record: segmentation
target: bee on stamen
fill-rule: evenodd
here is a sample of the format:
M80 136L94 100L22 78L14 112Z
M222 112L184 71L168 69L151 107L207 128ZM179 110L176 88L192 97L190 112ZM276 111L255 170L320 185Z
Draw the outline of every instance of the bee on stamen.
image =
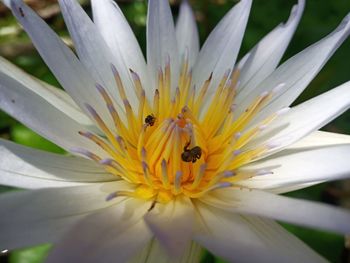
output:
M153 126L156 120L156 117L152 114L148 115L145 119L145 123L149 126Z
M182 160L185 162L189 162L196 163L194 162L198 161L196 160L201 158L202 152L201 148L198 146L192 147L194 148L188 149L190 142L189 142L185 145L184 149L184 151L181 155Z

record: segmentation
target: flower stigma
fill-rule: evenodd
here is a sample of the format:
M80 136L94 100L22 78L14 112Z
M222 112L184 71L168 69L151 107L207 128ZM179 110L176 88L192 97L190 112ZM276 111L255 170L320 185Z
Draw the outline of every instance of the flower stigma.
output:
M115 78L116 86L123 103L125 118L121 117L110 95L102 85L96 83L96 88L103 99L114 123L114 130L110 129L96 110L86 103L86 110L101 130L102 134L80 131L80 135L94 142L108 154L109 158L102 158L96 154L82 149L73 149L78 153L103 165L108 172L136 186L132 191L118 191L107 196L106 200L110 200L119 196L127 196L164 203L169 202L179 195L184 195L190 198L198 198L215 189L232 186L238 181L262 174L260 171L244 172L238 171L241 166L250 162L272 148L266 144L247 148L243 148L278 116L278 112L253 125L249 125L251 121L256 115L271 99L276 93L276 88L269 92L265 92L256 98L242 114L236 116L234 103L239 75L239 69L227 70L220 80L217 86L211 87L213 79L213 73L209 76L197 93L195 87L192 83L192 73L189 67L186 57L182 66L177 88L171 96L171 77L170 58L164 68L158 70L158 83L153 95L152 104L147 98L139 76L136 72L130 70L133 81L134 90L138 100L138 109L133 109L126 95L125 88L117 70L112 64L111 69ZM210 89L215 91L210 100L209 106L203 107L208 99Z

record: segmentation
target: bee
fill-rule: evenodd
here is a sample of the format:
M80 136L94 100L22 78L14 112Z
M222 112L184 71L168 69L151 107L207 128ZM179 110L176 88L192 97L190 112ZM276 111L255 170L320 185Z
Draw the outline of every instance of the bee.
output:
M19 8L19 12L22 18L23 16L24 18L24 13L22 8L20 6Z
M145 119L145 123L149 126L153 126L156 120L156 117L152 114L148 115Z
M200 159L202 154L202 151L200 147L198 146L193 147L192 149L188 149L190 142L189 142L185 145L184 150L184 151L181 155L182 160L185 162L190 162L195 163L197 159Z

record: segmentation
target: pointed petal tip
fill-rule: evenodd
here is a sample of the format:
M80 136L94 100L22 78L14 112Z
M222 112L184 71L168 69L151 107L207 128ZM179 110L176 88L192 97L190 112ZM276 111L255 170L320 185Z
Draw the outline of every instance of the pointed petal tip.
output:
M297 4L292 7L291 13L289 18L285 25L287 25L293 21L296 17L301 16L302 12L303 13L305 5L305 0L299 0Z
M348 33L347 36L350 32L350 13L348 13L344 18L338 27L338 30L336 31L341 31L345 30L349 32Z
M0 2L2 2L6 7L11 8L11 0L0 0Z
M245 5L246 5L247 8L249 5L249 8L252 4L252 0L242 0L238 3L241 3Z

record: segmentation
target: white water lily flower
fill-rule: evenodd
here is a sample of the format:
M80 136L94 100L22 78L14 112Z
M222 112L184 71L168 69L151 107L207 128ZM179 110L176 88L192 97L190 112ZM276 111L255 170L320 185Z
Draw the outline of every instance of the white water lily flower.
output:
M76 56L35 13L20 0L4 1L32 39L38 51L65 90L61 91L27 75L4 59L0 59L0 105L3 110L72 154L68 156L42 152L1 140L0 184L32 189L0 195L1 218L0 249L12 249L50 242L55 244L46 262L170 262L198 262L203 247L228 261L243 262L319 262L326 261L274 221L278 220L350 235L350 212L326 205L276 195L322 182L346 178L350 176L350 136L316 131L350 107L350 82L292 108L288 108L305 88L348 35L350 30L350 16L346 17L331 34L278 66L280 60L299 22L304 6L303 0L294 6L288 21L278 26L257 44L240 62L236 61L251 6L251 0L242 0L231 9L210 35L200 51L195 20L187 1L182 2L178 21L175 27L167 0L149 0L147 27L147 64L133 33L118 6L112 0L92 0L93 22L75 0L59 0L63 15L75 46Z

